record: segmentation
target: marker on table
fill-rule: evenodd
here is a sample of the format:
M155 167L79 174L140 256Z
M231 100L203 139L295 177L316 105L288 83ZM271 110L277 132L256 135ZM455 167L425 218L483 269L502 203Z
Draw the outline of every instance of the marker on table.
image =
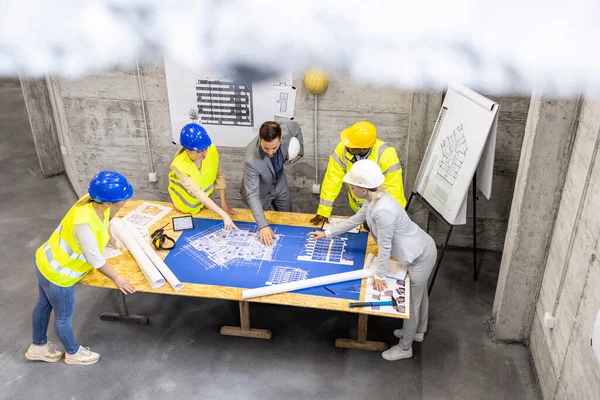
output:
M324 289L330 292L336 296L338 295L333 291L327 287L325 286L324 285Z

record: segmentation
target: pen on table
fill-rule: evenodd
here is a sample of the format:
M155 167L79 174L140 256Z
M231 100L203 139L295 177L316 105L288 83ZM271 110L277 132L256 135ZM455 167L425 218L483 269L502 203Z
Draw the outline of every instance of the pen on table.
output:
M324 289L330 292L336 296L338 295L332 290L325 286L324 285Z

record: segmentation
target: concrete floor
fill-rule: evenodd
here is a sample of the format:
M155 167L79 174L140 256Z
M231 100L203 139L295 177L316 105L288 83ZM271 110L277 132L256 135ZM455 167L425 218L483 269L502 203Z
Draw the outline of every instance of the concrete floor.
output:
M539 389L527 347L492 342L485 323L490 316L501 256L488 253L481 256L482 270L478 283L471 280L471 253L454 251L447 253L431 299L429 332L424 342L414 344L414 357L408 361L386 362L378 353L338 349L332 344L336 338L356 336L356 316L334 312L264 305L251 305L252 326L272 330L274 339L268 341L220 336L220 326L238 323L237 304L232 302L159 295L137 294L129 297L130 312L150 316L151 325L139 326L99 321L98 314L113 309L113 294L107 290L78 286L74 331L79 342L101 353L103 357L99 363L86 367L28 362L23 355L31 341L30 312L38 296L32 263L35 249L47 239L75 198L65 176L42 180L19 86L0 79L0 204L0 240L3 249L0 262L0 399L160 399L169 397L203 399L355 399L376 398L399 399L540 399ZM399 326L399 321L371 317L369 339L396 343L391 331ZM59 343L50 326L50 340Z

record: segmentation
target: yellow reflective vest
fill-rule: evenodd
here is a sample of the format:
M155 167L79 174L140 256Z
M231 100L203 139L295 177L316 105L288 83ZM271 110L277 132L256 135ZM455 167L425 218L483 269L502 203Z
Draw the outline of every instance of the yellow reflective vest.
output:
M75 226L79 224L88 224L96 238L100 252L104 249L110 238L108 228L110 213L110 208L105 209L102 221L93 208L93 202L79 205L83 198L72 207L52 234L48 241L38 248L35 259L39 270L46 279L55 284L62 287L69 287L75 284L84 277L86 273L93 268L87 261L76 237L74 231Z
M172 201L176 208L185 213L195 214L199 212L205 205L189 194L176 175L173 167L176 167L179 172L192 178L195 183L209 196L214 192L214 185L218 174L219 156L215 146L211 145L204 160L202 161L200 170L196 165L189 157L184 149L176 155L171 164L171 171L169 175L169 183L168 190Z
M353 165L353 155L347 152L341 141L330 156L326 173L322 183L320 195L320 201L317 214L329 218L331 215L333 204L341 189L344 175L350 171ZM406 204L403 186L402 173L402 169L398 158L395 149L381 140L377 140L370 153L367 158L377 163L380 167L385 177L383 186L399 203L404 208ZM350 189L348 192L349 204L356 213L365 201L365 200L356 198Z

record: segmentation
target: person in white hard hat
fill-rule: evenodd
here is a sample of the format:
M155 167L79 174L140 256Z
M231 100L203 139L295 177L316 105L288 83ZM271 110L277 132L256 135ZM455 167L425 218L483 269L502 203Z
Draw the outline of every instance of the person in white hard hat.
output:
M384 359L393 361L412 357L412 341L422 342L427 328L429 302L427 288L429 278L433 270L437 257L437 249L433 239L409 218L404 208L388 193L382 188L385 178L378 164L373 161L364 159L356 162L351 170L343 178L355 196L366 201L354 216L325 231L315 231L308 233L314 240L334 237L367 222L373 236L379 247L377 259L377 271L374 277L374 287L381 292L386 288L385 278L391 255L402 264L407 265L410 275L410 319L405 320L403 329L394 330L394 335L400 339L399 344L381 353Z

